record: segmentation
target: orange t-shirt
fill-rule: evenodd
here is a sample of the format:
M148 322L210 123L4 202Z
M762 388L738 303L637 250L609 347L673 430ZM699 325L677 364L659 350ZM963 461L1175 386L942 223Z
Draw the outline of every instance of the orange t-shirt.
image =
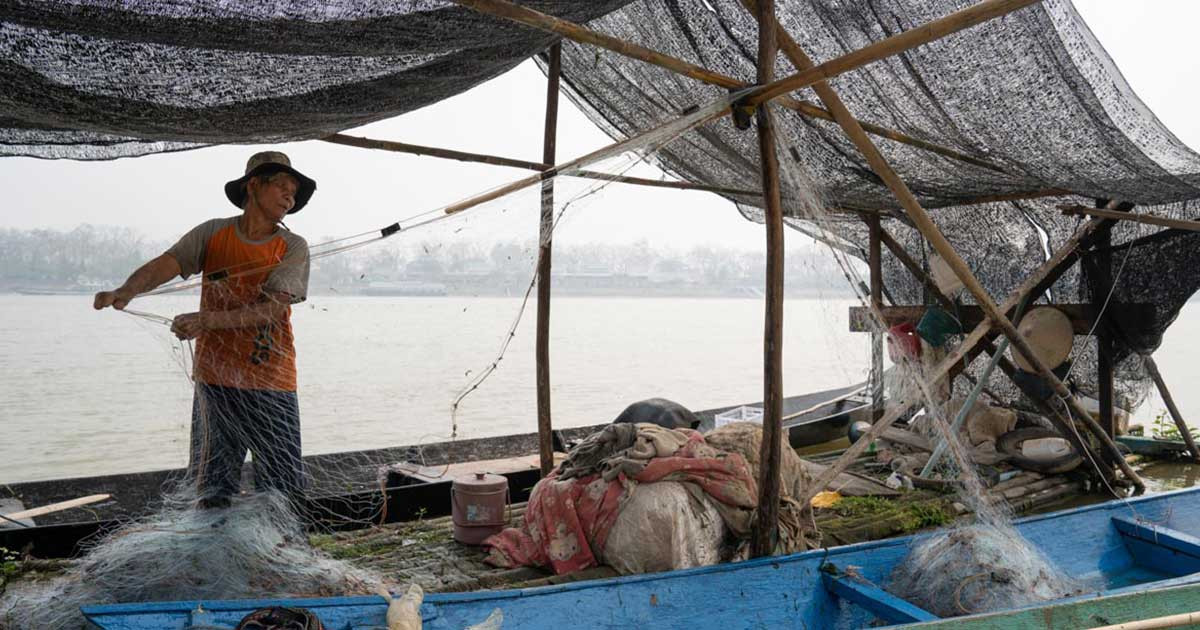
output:
M201 311L221 311L236 310L266 299L266 292L287 294L293 304L305 300L309 271L308 247L304 239L282 228L263 240L250 240L241 233L236 217L208 221L192 230L167 252L179 261L183 278L202 271L205 279L201 295ZM284 318L276 323L253 327L203 331L197 339L194 372L194 379L205 384L256 390L295 391L297 387L294 341L289 307Z

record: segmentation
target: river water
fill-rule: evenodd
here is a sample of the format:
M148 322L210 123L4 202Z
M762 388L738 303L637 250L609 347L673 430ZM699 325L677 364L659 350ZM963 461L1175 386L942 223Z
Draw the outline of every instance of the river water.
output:
M178 467L185 463L192 391L182 357L186 352L164 326L123 313L91 310L90 296L0 296L0 483ZM304 448L307 454L365 449L444 440L450 435L452 401L473 376L492 363L519 311L519 298L314 296L294 310ZM632 401L661 395L698 410L761 399L763 302L759 299L556 297L552 305L551 358L554 425L577 426L609 421ZM864 380L869 360L868 335L847 332L848 298L817 297L785 301L784 382L787 396L838 387ZM536 431L533 348L535 304L531 301L498 370L459 407L458 436L477 437ZM1184 386L1197 371L1191 362L1200 328L1200 309L1185 309L1155 356L1187 417L1200 415L1200 391ZM164 296L136 300L131 308L167 316L196 309L197 296ZM1155 397L1138 415L1150 417L1162 407Z
M192 391L181 358L186 353L164 326L120 312L91 310L90 296L0 296L0 482L137 471L180 466L185 463ZM445 440L450 433L452 401L473 376L493 362L519 311L520 298L314 296L294 310L304 451L312 454ZM556 297L552 304L552 406L555 426L578 426L609 421L632 401L661 395L698 410L761 399L763 301L755 299ZM847 333L847 299L787 300L785 350L786 392L795 394L841 386L864 379L869 349L866 335ZM535 304L532 300L497 371L459 407L459 437L477 437L537 431L533 360ZM196 309L197 296L164 296L136 300L130 308L167 316Z

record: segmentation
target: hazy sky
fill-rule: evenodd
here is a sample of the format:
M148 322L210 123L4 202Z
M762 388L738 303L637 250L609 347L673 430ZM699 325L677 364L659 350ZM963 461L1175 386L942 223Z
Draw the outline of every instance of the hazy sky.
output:
M0 158L0 190L4 190L0 227L71 228L83 222L133 226L154 239L173 239L204 219L238 212L223 198L222 183L241 174L246 158L260 147L224 146L185 152L103 162L46 161L20 158ZM319 190L308 207L287 223L312 242L328 235L341 236L378 228L400 218L437 207L525 175L526 171L346 147L315 141L281 145L297 167L319 181ZM1076 6L1142 100L1190 147L1200 147L1200 120L1195 115L1200 46L1195 33L1200 4L1190 0L1119 1L1115 0L1077 0ZM541 154L545 77L530 61L513 71L471 91L429 107L347 133L539 161ZM732 204L712 194L612 185L572 221L590 240L626 242L644 238L657 245L681 248L710 242L735 247L762 247L763 227L744 220ZM564 98L560 107L558 151L560 162L612 142ZM656 176L651 169L642 169L638 174Z

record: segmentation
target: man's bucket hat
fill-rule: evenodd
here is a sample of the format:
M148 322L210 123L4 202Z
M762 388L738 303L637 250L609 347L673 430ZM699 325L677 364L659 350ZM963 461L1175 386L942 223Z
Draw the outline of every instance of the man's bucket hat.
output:
M250 178L262 175L271 175L281 172L285 172L296 178L298 185L294 206L289 210L288 214L296 213L306 205L316 188L316 182L301 173L292 167L289 159L284 153L276 151L264 151L252 155L247 162L245 173L242 177L228 182L225 186L225 192L228 199L238 208L242 208L246 195L246 184Z

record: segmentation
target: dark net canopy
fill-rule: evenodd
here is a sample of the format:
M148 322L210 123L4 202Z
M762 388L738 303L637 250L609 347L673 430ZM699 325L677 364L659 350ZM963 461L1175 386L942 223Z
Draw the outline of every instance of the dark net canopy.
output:
M0 154L54 158L105 159L216 144L311 139L419 108L493 78L547 47L554 37L435 0L254 2L138 0L17 1L0 5ZM883 138L876 142L993 295L1002 298L1074 231L1081 219L1061 215L1055 204L1101 198L1124 199L1163 216L1198 218L1191 200L1200 197L1200 158L1166 130L1138 99L1067 0L1046 1L838 77L830 83L857 118L969 155L965 162ZM736 0L536 0L520 3L752 83L758 26ZM1157 311L1151 320L1120 321L1117 344L1129 399L1137 399L1138 353L1157 348L1162 332L1200 283L1198 236L1123 222L1113 230L1114 302L1151 302ZM564 42L563 71L567 94L613 137L623 139L725 94L724 90L598 49ZM967 0L794 0L776 8L783 26L817 63L825 61L971 5ZM893 209L892 197L835 124L777 107L782 158L806 170L828 205L848 209ZM676 141L653 157L663 169L687 181L740 189L758 187L756 136L720 120ZM1081 264L1054 285L1051 297L1058 302L1101 301ZM885 254L885 284L896 303L921 303L921 289L895 260ZM842 215L832 237L861 252L867 239L861 222ZM1086 389L1094 380L1094 341L1078 337L1076 377ZM980 197L1049 190L1064 189L1078 196L972 205ZM919 235L899 219L885 226L911 253L925 255ZM754 197L734 199L749 218L761 218ZM796 72L781 55L776 76ZM810 89L793 96L817 103ZM813 231L794 215L793 227Z
M838 77L830 83L856 118L937 144L989 165L982 166L875 136L877 145L994 297L1001 301L1074 232L1082 220L1056 209L1062 203L1091 205L1094 198L1128 200L1157 215L1200 219L1193 200L1200 197L1200 157L1172 135L1138 99L1071 4L1065 0L1049 0ZM1135 353L1155 350L1165 329L1200 284L1200 235L1121 221L1113 231L1113 272L1117 280L1111 303L1140 302L1156 306L1153 319L1116 322L1119 392L1129 405L1141 399L1141 362ZM591 22L590 27L752 83L757 52L757 23L738 0L642 0ZM725 90L648 65L566 41L563 56L563 71L573 100L614 137L622 137L719 95ZM817 64L975 4L965 0L824 0L776 3L780 23ZM898 207L893 196L836 124L777 106L781 160L799 162L831 207L874 210ZM725 120L670 145L656 156L662 168L686 180L744 189L758 186L758 146L754 133L739 131ZM897 304L921 304L922 288L885 249L884 285ZM1078 265L1053 286L1050 297L1057 302L1104 301ZM1094 393L1095 340L1077 337L1075 379L1083 390ZM833 224L836 237L865 258L866 229L860 220L844 217ZM888 220L884 227L918 259L926 253L920 234L900 220ZM1078 196L966 205L983 197L1050 190L1069 190ZM757 198L739 198L739 205L748 218L762 219ZM775 70L777 78L797 72L782 54ZM797 91L796 97L819 105L814 91ZM991 386L1000 392L1007 388L1000 374Z
M264 143L315 138L417 109L461 92L501 74L545 48L555 39L552 35L485 17L442 0L373 1L363 0L226 1L112 0L36 1L0 2L0 154L73 159L109 159L223 143ZM525 3L534 9L554 12L572 21L588 21L630 0L546 0Z

